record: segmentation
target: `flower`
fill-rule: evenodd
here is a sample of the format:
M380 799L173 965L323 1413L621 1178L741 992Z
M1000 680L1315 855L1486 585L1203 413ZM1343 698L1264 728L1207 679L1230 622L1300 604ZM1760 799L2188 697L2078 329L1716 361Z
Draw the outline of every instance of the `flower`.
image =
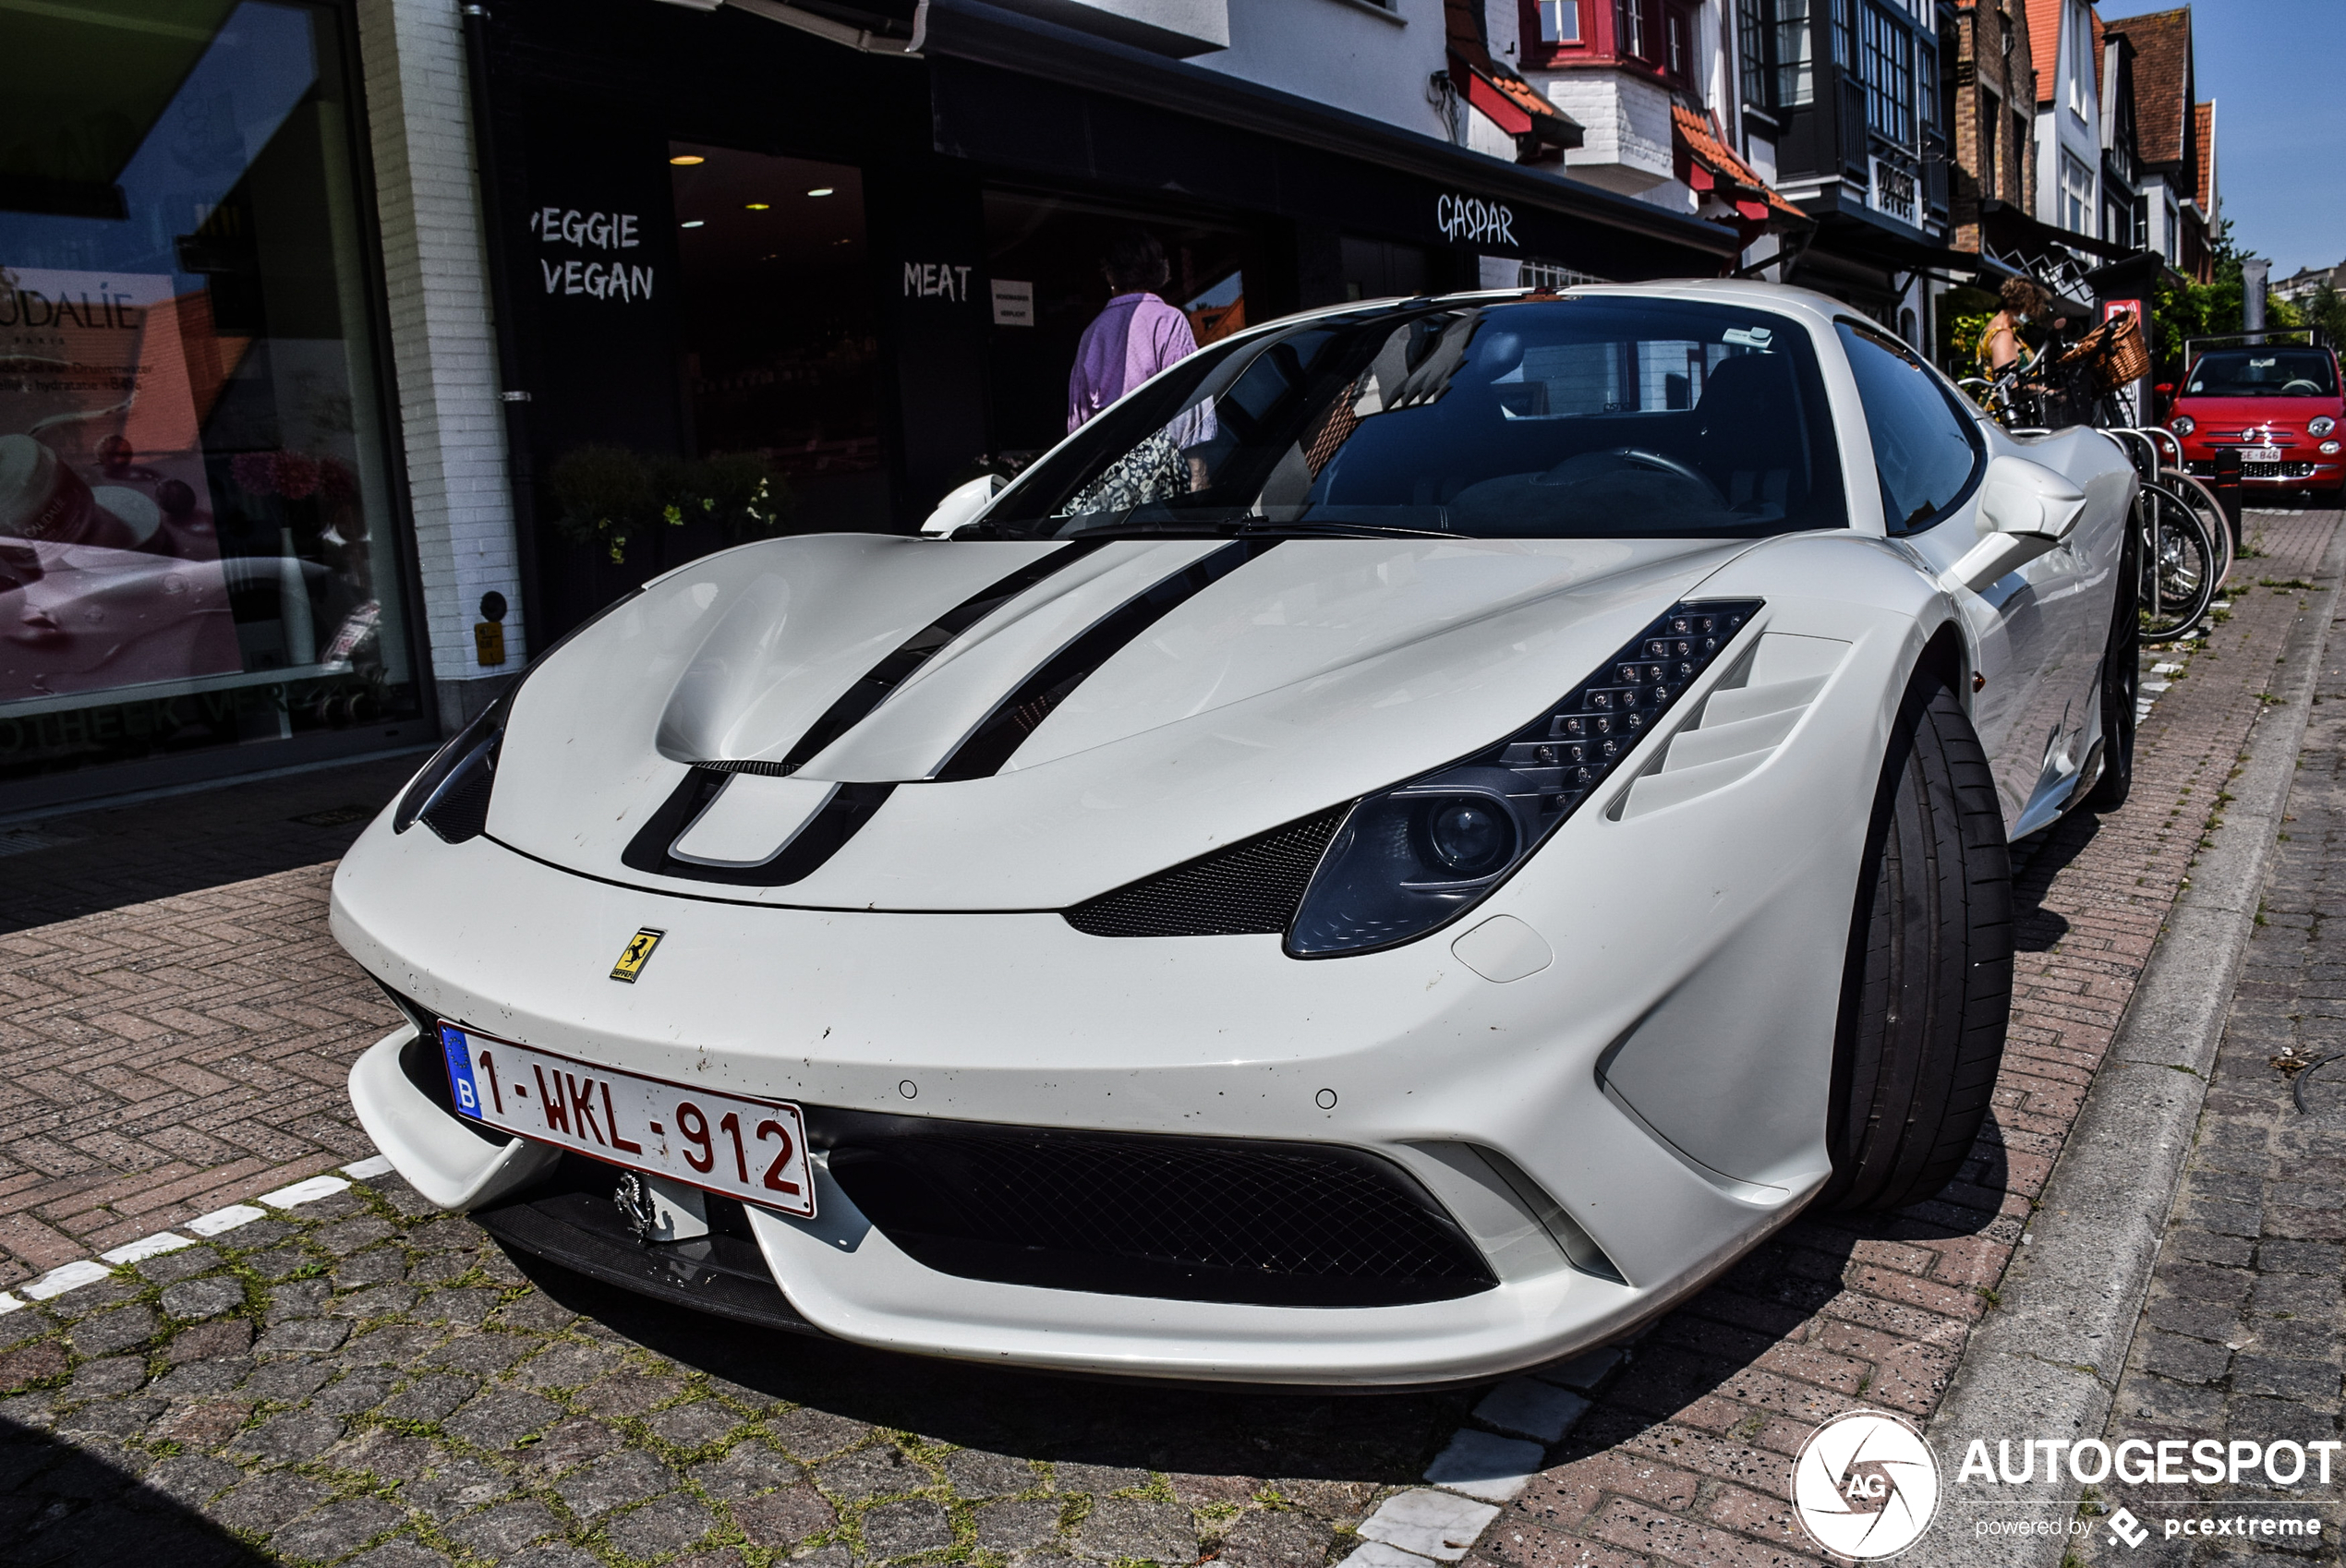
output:
M274 477L278 492L289 500L304 500L317 493L321 482L321 464L317 458L283 451L273 454Z

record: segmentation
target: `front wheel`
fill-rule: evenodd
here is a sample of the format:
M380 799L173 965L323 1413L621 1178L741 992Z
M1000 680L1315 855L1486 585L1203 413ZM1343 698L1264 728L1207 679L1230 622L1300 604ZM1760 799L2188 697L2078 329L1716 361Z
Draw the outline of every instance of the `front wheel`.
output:
M2116 576L2117 589L2099 682L2100 750L2098 776L2083 803L2086 809L2101 814L2123 807L2131 792L2140 680L2139 627L2140 543L2130 529Z
M1820 1198L1830 1206L1856 1210L1892 1210L1933 1196L1960 1168L1985 1119L2001 1059L2012 990L2013 921L2007 845L1989 763L1957 694L1926 673L1907 694L1884 763L1867 838L1845 963L1828 1127L1834 1173Z

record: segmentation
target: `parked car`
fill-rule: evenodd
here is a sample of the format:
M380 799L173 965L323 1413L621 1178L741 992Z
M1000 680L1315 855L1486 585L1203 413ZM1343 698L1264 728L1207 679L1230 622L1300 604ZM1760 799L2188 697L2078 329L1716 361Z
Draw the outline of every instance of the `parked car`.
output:
M2332 348L2277 344L2210 349L2194 359L2175 396L2167 424L2181 440L2189 472L2203 478L2214 476L2217 452L2229 448L2241 452L2243 483L2261 488L2303 488L2335 498L2346 485L2346 455L2340 454L2346 415L2338 356Z
M1490 1377L1614 1338L1690 1294L1809 1204L1882 1209L1929 1197L1959 1170L1989 1104L2012 985L2007 839L2127 793L2134 713L2129 464L2094 431L2012 440L1900 343L1822 296L1722 281L1354 305L1254 328L1209 346L1128 395L1006 486L988 476L948 499L927 538L836 534L745 545L669 573L536 662L517 689L445 745L340 865L333 930L410 1019L356 1065L350 1087L365 1128L416 1188L518 1248L673 1302L872 1345L996 1363L1191 1379L1366 1385Z

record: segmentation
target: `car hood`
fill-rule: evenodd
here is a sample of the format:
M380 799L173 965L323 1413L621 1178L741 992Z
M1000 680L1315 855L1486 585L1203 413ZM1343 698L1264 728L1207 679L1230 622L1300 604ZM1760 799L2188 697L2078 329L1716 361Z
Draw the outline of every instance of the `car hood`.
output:
M1677 540L1288 539L1235 564L1227 540L1119 540L1085 552L1059 543L931 541L877 536L824 536L766 542L707 558L659 580L533 670L514 703L487 824L491 838L562 867L638 886L780 905L899 910L1054 910L1433 767L1489 743L1534 717L1747 543ZM700 763L779 765L845 694L943 614L1039 562L1048 573L945 643L865 717L803 762L774 809L832 782L896 784L877 814L812 874L783 887L714 886L626 867L622 852ZM1127 639L1092 637L1081 680L994 772L952 782L933 781L944 761L1042 667L1138 598L1188 573L1212 578Z

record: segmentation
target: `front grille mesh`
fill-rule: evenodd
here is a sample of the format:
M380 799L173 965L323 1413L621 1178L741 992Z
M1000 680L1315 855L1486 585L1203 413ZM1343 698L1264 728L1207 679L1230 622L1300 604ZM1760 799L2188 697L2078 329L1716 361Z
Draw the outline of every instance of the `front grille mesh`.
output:
M1286 933L1322 855L1350 806L1348 802L1142 880L1063 911L1063 917L1080 932L1108 938Z
M962 1275L1110 1293L1297 1305L1360 1305L1449 1298L1488 1287L1493 1279L1479 1254L1409 1176L1380 1157L1359 1151L1236 1140L1079 1134L1008 1128L984 1134L932 1133L844 1143L831 1149L829 1170L859 1209L900 1247L934 1268Z

